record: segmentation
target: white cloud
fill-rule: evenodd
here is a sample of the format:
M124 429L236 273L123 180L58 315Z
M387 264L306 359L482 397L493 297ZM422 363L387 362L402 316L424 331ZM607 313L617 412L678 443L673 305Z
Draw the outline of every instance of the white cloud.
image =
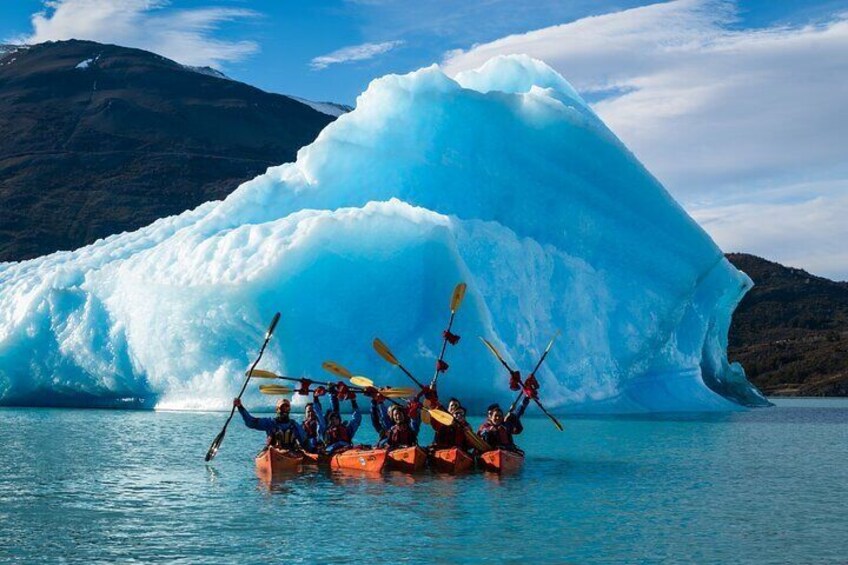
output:
M146 49L188 65L220 67L223 63L238 61L258 51L258 45L251 41L224 41L213 36L223 23L259 15L252 10L211 7L178 10L168 9L168 1L161 0L44 0L44 10L32 16L33 34L19 39L26 43L38 43L51 40L82 39Z
M366 43L358 45L345 47L332 52L312 59L309 66L314 70L321 70L333 64L337 64L355 61L366 60L387 52L403 44L403 40L397 40L378 43Z
M736 4L725 0L679 0L593 17L504 38L445 55L444 67L451 74L474 67L497 54L525 53L551 64L593 103L594 110L681 202L696 214L723 247L739 250L757 249L768 257L792 257L796 265L831 273L848 273L848 256L820 243L847 238L840 222L820 221L794 231L799 236L814 230L820 237L804 237L811 258L828 251L834 265L823 259L804 262L800 248L787 255L788 240L777 230L736 229L711 213L725 213L737 220L756 221L763 213L790 220L797 205L808 218L814 218L813 209L832 214L831 218L848 217L848 199L818 193L821 187L837 180L843 195L848 187L848 163L845 149L848 138L848 15L842 14L820 24L747 29L734 26Z
M787 265L804 268L810 272L838 280L848 281L848 223L845 215L848 208L848 180L824 183L834 185L832 190L824 190L821 194L800 202L782 203L743 203L690 210L692 215L712 236L721 247L728 251L743 251L759 255ZM808 187L811 192L819 192L820 187Z

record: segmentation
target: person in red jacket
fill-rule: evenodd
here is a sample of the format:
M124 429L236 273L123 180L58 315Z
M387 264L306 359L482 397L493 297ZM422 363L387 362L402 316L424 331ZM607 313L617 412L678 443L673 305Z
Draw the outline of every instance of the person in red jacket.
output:
M394 404L387 410L383 405L379 405L382 427L385 431L385 437L380 440L378 446L386 446L393 449L418 445L417 437L420 426L420 418L421 404L416 401L412 401L405 407Z
M513 436L521 433L523 429L520 419L530 401L530 397L526 395L517 410L509 412L505 417L501 408L498 404L491 404L487 410L487 419L479 428L477 434L494 449L504 449L521 452L513 440Z
M437 420L431 419L430 423L434 430L434 439L430 449L446 449L457 447L466 450L470 448L466 435L466 430L470 427L466 420L466 409L462 407L458 399L452 397L448 402L447 410L454 418L454 422L450 425L446 425L439 422Z

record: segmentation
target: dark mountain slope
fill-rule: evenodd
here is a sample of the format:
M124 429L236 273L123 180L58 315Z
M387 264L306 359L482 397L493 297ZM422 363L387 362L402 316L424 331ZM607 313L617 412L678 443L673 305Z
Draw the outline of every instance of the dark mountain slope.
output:
M768 395L848 396L848 283L833 281L746 254L729 254L727 259L753 279L755 286L742 301L734 314L729 336L729 357L742 363L751 381Z
M267 93L242 83L193 70L150 52L84 41L64 41L37 45L0 55L0 261L20 260L59 250L76 248L108 235L134 229L208 201L226 196L240 183L261 173L269 166L294 160L297 150L310 142L333 118L289 97Z

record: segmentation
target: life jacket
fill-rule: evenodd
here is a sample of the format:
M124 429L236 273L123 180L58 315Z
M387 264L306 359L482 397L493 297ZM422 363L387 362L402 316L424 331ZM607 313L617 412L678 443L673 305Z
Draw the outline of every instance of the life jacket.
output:
M417 434L413 431L408 422L401 424L396 424L390 428L387 434L387 442L390 447L397 447L417 445Z
M318 434L317 429L318 423L317 418L310 418L303 421L302 425L304 433L306 439L311 439L316 438Z
M280 449L293 449L297 448L296 436L293 429L293 423L288 421L284 423L278 422L273 431L268 434L268 445Z
M502 424L496 425L486 420L478 430L478 434L493 447L513 447L514 443L512 438L512 434L509 430L506 425Z
M328 446L339 442L351 443L352 439L347 426L343 424L337 424L339 425L332 426L327 429L325 433L325 441Z
M465 432L463 427L455 424L446 426L442 425L435 430L433 446L440 448L448 448L457 447L464 448L466 444Z

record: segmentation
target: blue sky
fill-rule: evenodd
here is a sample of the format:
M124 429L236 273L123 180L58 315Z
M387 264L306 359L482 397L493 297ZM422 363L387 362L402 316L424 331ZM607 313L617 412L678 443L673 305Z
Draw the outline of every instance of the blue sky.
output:
M34 42L75 37L147 48L187 64L217 66L230 76L270 91L351 104L372 78L438 63L450 74L477 66L497 53L525 52L548 63L573 84L612 129L726 250L748 251L839 279L848 279L848 117L848 1L678 0L667 3L593 0L519 2L502 0L347 0L294 2L286 0L54 0L6 0L0 4L0 39Z

